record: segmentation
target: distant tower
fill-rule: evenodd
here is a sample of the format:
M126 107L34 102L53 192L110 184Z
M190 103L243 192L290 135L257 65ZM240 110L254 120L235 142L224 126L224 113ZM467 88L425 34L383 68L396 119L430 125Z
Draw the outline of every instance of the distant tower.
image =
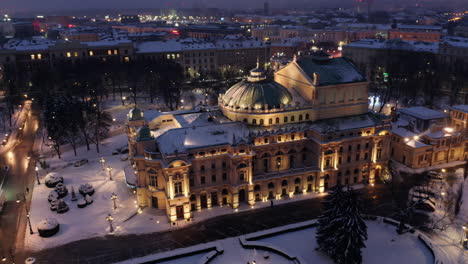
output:
M367 13L368 18L370 15L371 7L374 1L375 0L355 0L355 9L357 14L360 14Z
M263 11L265 16L269 16L270 14L270 9L269 4L268 2L264 2L264 9Z

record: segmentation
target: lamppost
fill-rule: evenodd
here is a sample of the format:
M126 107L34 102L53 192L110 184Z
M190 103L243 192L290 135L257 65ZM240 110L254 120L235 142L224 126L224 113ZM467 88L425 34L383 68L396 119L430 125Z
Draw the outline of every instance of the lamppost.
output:
M111 196L112 202L113 200L114 210L118 209L117 208L116 201L116 199L119 197L113 192Z
M99 160L99 162L100 162L102 166L102 169L104 172L105 168L105 160L102 156Z
M37 182L37 184L40 185L39 174L38 173L39 169L36 165L35 170L35 171Z
M109 213L107 217L106 218L106 219L109 223L110 229L110 233L113 233L114 229L112 224L113 218L113 216Z
M109 174L109 180L113 181L111 180L113 180L112 177L112 172L111 174L112 168L111 169L110 164L107 168L107 170Z
M30 218L30 214L28 210L26 216L27 217L27 221L29 228L30 233L31 235L34 234L31 223Z
M461 243L463 247L465 245L463 244L467 241L468 241L467 235L468 229L468 223L462 226L462 232Z

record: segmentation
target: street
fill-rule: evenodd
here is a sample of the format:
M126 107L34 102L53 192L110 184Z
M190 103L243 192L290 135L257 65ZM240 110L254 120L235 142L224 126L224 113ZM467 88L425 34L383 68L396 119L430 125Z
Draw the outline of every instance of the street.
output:
M24 115L24 126L18 132L18 137L10 140L17 140L12 148L5 153L0 158L0 165L8 165L10 169L7 174L4 189L6 196L6 200L3 211L0 215L0 255L8 259L7 263L11 263L13 257L16 261L16 251L21 250L24 233L27 229L27 225L26 211L29 205L35 178L34 179L33 147L37 130L39 125L36 113L33 110L31 104L25 104Z

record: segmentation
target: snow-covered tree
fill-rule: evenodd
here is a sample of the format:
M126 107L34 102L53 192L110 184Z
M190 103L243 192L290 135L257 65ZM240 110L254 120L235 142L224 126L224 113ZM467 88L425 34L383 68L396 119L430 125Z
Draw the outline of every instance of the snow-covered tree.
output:
M361 249L365 247L364 243L367 239L367 228L362 216L362 206L357 192L351 189L344 191L342 186L338 185L330 190L330 195L324 200L325 211L319 219L319 224L317 232L317 242L319 246L318 250L322 251L336 262L334 263L347 264L362 263Z

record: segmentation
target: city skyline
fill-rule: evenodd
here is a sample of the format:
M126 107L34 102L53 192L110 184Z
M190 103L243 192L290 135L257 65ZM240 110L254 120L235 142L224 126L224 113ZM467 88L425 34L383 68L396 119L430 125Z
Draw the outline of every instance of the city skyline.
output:
M262 9L265 2L269 3L271 8L299 8L303 7L310 8L351 8L354 4L354 0L330 0L332 1L319 0L315 1L299 0L285 1L287 0L269 0L271 1L259 0L250 1L244 0L234 1L218 0L164 0L160 1L142 0L129 1L123 0L100 0L98 1L84 0L85 1L73 0L64 1L60 0L45 0L40 2L32 0L5 0L0 3L0 9L5 9L9 11L16 12L52 11L69 10L100 9L109 9L113 10L117 9L166 8L216 8L239 9ZM398 1L382 0L380 1L374 1L373 6L374 10L381 10L417 6L436 8L459 8L463 7L464 0L450 0L446 1L436 0L424 0Z

